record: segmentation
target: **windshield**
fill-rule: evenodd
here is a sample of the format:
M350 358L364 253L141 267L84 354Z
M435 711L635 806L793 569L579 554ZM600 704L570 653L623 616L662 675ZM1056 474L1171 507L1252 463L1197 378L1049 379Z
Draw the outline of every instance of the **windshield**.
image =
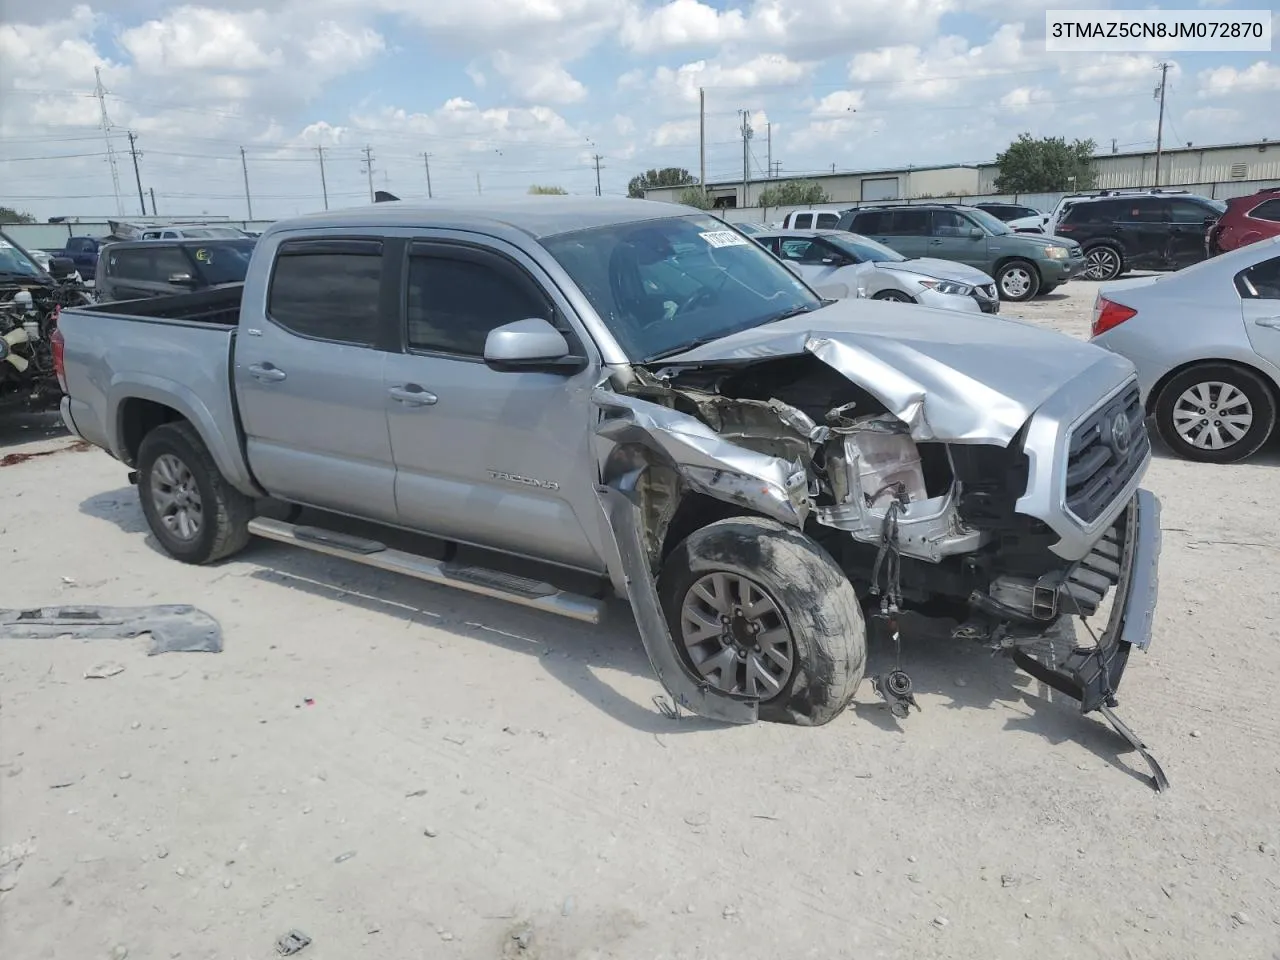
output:
M210 285L243 282L255 241L251 239L220 242L188 248L198 263L205 278Z
M845 233L840 235L832 234L822 236L826 241L854 257L860 262L900 262L909 259L890 248L858 234Z
M991 235L1005 235L1013 232L1006 224L986 211L978 208L970 208L965 211L965 215L971 218L986 229Z
M822 301L778 260L759 245L709 216L697 215L612 225L547 238L540 241L577 284L633 362L651 360L778 319L821 307Z
M0 274L33 277L41 277L44 273L31 258L20 248L11 242L6 235L0 234Z

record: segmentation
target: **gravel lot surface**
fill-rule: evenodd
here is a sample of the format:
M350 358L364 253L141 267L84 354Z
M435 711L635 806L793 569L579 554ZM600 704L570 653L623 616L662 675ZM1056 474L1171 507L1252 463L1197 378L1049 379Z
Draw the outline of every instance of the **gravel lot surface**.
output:
M1087 718L984 649L907 634L904 651L923 710L899 725L864 683L855 708L821 730L765 725L729 729L663 718L650 702L658 692L625 606L595 629L262 541L221 566L195 569L165 558L151 539L124 469L98 450L78 451L49 418L0 417L0 455L54 452L0 467L0 605L195 603L222 622L225 652L147 655L147 640L0 640L0 957L262 960L291 928L313 938L302 960L365 958L822 958L1280 958L1280 707L1268 681L1280 672L1276 565L1280 555L1277 446L1243 466L1200 466L1157 456L1147 482L1165 504L1161 598L1152 651L1132 657L1117 710L1165 765L1173 790L1156 796L1141 761L1097 716ZM1004 312L1084 337L1097 285L1077 281L1046 300ZM871 673L889 653L873 647Z

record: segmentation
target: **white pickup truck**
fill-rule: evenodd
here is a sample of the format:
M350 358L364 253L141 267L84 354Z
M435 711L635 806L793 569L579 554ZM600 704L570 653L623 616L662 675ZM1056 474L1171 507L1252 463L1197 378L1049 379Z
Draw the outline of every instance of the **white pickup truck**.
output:
M589 198L531 198L457 205L389 203L275 223L260 238L241 288L63 310L57 344L66 426L131 467L153 535L178 560L204 564L242 550L254 534L587 621L599 617L603 594L570 593L541 575L524 577L388 548L377 535L355 536L255 515L255 501L268 497L587 574L629 600L656 673L681 707L723 720L827 723L848 705L865 670L864 602L891 634L903 607L947 613L960 623L956 635L987 642L1093 710L1110 705L1131 648L1149 643L1159 547L1158 501L1138 486L1151 454L1132 365L1107 351L1027 324L890 303L823 300L760 246L707 214L663 203ZM1112 590L1114 611L1094 647L1060 646L1052 663L1026 652L1075 616L1091 616ZM909 676L897 670L876 687L900 713L910 701Z

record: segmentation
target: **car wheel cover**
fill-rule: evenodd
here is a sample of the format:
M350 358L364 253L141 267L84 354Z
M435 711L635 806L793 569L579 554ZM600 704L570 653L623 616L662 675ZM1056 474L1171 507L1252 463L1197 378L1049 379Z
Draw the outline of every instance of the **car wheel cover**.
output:
M1032 278L1028 269L1020 266L1015 266L1003 270L1000 281L1001 289L1007 296L1015 298L1025 296L1030 290L1032 286Z
M697 673L715 688L727 693L768 700L780 694L791 677L796 651L790 630L776 602L756 583L736 573L714 572L702 576L689 587L680 610L680 632L686 655Z
M1223 450L1236 445L1247 435L1254 423L1254 409L1246 394L1235 385L1221 381L1206 381L1190 386L1177 397L1171 413L1172 425L1179 438L1190 446L1203 450Z
M1119 272L1120 259L1118 254L1109 247L1100 247L1090 250L1086 255L1086 276L1094 280L1105 280L1113 278Z
M158 518L168 533L179 541L190 542L199 538L203 525L203 501L195 478L189 467L175 454L166 453L158 457L152 467L149 484L152 503Z

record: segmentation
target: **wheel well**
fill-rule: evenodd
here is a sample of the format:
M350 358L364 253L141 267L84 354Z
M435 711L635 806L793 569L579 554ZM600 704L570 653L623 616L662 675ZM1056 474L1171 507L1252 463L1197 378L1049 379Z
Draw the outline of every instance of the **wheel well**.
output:
M1081 245L1083 252L1100 247L1108 247L1114 250L1123 260L1125 256L1125 252L1122 245L1116 240L1109 238L1101 238L1090 241L1087 241Z
M1274 401L1280 406L1280 385L1271 377L1261 370L1249 364L1234 360L1210 358L1187 362L1169 371L1160 378L1148 394L1145 405L1147 416L1154 415L1156 404L1160 394L1168 383L1176 376L1197 366L1212 365L1230 366L1249 371L1259 377L1269 390Z
M680 504L667 527L660 556L665 559L675 547L695 531L712 523L735 516L761 516L741 506L698 493L687 493L681 500Z
M187 420L184 416L174 409L158 402L139 398L128 398L122 403L118 414L119 434L126 463L131 466L135 464L139 448L144 437L155 428L167 423Z
M1025 263L1032 267L1036 272L1042 283L1043 281L1043 275L1038 264L1033 260L1027 256L1015 255L1003 256L994 264L993 271L997 276L1002 268L1010 263L1015 261Z

